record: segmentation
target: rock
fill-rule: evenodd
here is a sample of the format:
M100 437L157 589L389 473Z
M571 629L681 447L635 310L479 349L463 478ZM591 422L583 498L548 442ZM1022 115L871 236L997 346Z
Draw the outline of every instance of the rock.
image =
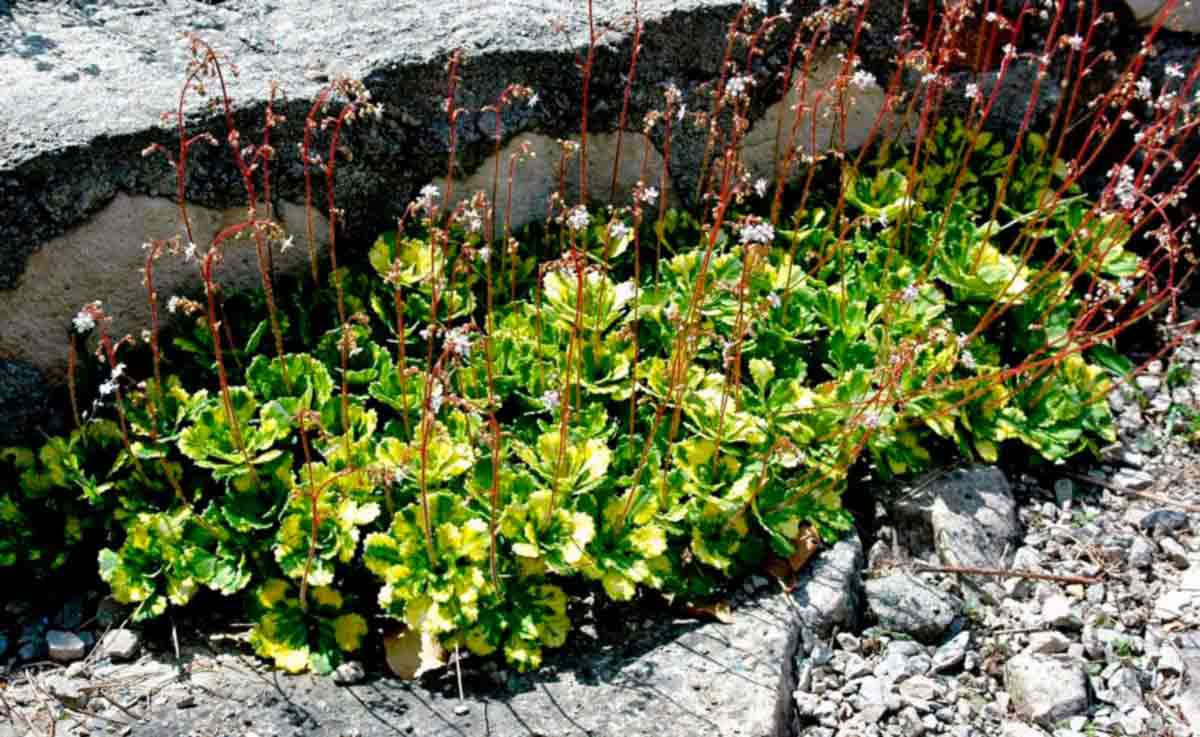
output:
M828 638L834 630L857 630L859 623L862 595L863 548L857 536L852 533L815 558L801 574L792 590L791 596L802 622L819 637Z
M1107 696L1105 700L1125 710L1141 705L1143 701L1143 693L1137 670L1128 666L1123 666L1107 678Z
M1148 513L1139 520L1138 524L1139 528L1148 533L1156 536L1168 534L1182 530L1187 529L1189 525L1187 515L1180 511L1168 509L1157 509Z
M1154 483L1154 478L1148 473L1140 469L1128 468L1123 468L1116 473L1112 478L1112 483L1117 486L1125 489L1134 490L1143 490L1150 487Z
M41 372L31 364L23 361L0 359L0 447L25 443L28 435L43 418L49 403L50 392Z
M936 681L924 676L914 676L899 683L898 690L901 696L909 702L916 700L930 702L937 700L939 695L944 692L944 687Z
M1026 647L1025 652L1029 654L1038 654L1051 655L1066 652L1072 641L1060 633L1053 632L1040 632L1032 634Z
M962 664L969 646L971 637L969 631L964 630L940 646L933 655L931 667L933 672L940 673L951 671L957 668Z
M44 685L49 693L70 708L78 710L83 709L87 705L89 698L87 689L89 685L87 681L79 678L69 678L65 676L56 674L47 677L44 681Z
M1069 479L1057 479L1054 484L1054 490L1056 502L1059 506L1064 508L1072 503L1074 496L1074 483Z
M1164 621L1171 621L1179 618L1196 604L1196 593L1180 589L1174 589L1165 593L1155 600L1153 613L1155 617Z
M1188 568L1190 564L1188 552L1179 542L1170 537L1164 537L1159 540L1159 546L1167 560L1173 564L1176 568L1183 570Z
M929 585L915 576L905 573L899 573L867 581L865 586L868 608L882 628L909 635L925 643L938 642L962 610L961 600Z
M1151 542L1140 536L1137 536L1130 547L1127 557L1128 563L1137 568L1147 568L1153 563L1154 553L1154 548Z
M1067 597L1060 595L1055 595L1044 601L1042 609L1042 621L1046 626L1066 630L1079 630L1082 626L1082 621L1079 616L1072 601Z
M108 657L115 661L128 661L136 657L140 649L140 636L134 631L123 628L119 628L105 633L99 644L99 657Z
M50 658L58 662L69 663L82 659L86 653L86 645L83 639L74 633L58 630L49 630L46 635L46 642Z
M1003 737L1046 737L1046 733L1037 728L1021 722L1010 720L1005 720L1002 724L1001 733Z
M1079 664L1048 656L1020 654L1010 659L1004 667L1004 680L1007 691L1018 714L1046 726L1075 715L1084 713L1088 707L1088 694L1087 675Z
M361 663L357 661L348 661L339 665L333 672L332 677L335 684L344 686L357 684L365 679L365 671Z
M1010 485L1002 472L995 467L975 466L956 471L893 503L891 512L900 542L918 557L933 549L945 564L973 567L1007 568L1007 557L1018 545L1021 529ZM993 579L962 577L964 584L972 586L989 601L998 601L1005 596L1003 585Z

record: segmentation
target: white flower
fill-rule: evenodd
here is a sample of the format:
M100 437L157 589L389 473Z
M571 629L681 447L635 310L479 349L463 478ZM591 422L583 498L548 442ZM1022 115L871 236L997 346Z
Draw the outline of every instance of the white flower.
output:
M484 246L478 250L477 254L480 259L485 262L490 259L490 247Z
M901 293L901 299L906 303L913 303L917 298L919 293L916 284L910 284L904 288Z
M285 252L291 248L294 244L294 237L290 235L286 238L280 242L280 251L281 253Z
M865 426L873 429L879 426L881 418L878 412L871 411L864 414L863 421Z
M669 321L674 322L678 320L680 316L680 311L678 307L675 303L671 303L667 309L665 315Z
M763 198L766 196L769 184L765 178L758 178L754 183L754 189L758 197Z
M865 70L860 69L855 71L850 80L851 84L861 90L865 90L869 87L875 85L877 81L873 74Z
M115 380L119 378L124 375L126 367L125 363L118 363L113 369L111 373L111 379Z
M582 205L576 205L569 213L566 219L566 224L574 231L578 232L587 228L590 219L586 207Z
M434 333L433 325L429 325L419 331L419 336L424 340L429 340Z
M974 370L976 367L976 363L972 353L968 350L962 350L959 356L959 360L963 367L969 370Z
M1081 50L1083 43L1083 38L1077 34L1063 38L1065 42L1072 50L1077 51Z
M198 247L196 243L189 241L187 245L184 249L185 261L195 260Z
M649 205L653 205L657 200L659 193L656 187L645 187L640 194L640 198L643 203Z
M972 82L967 84L964 93L967 100L977 100L980 96L978 84Z
M636 293L636 288L632 281L626 281L617 285L615 289L615 301L617 305L621 305L632 299Z
M86 333L95 327L95 321L91 314L85 310L81 310L73 319L73 324L77 333Z
M1140 77L1135 84L1137 97L1142 99L1149 100L1152 94L1152 83L1147 77Z
M739 236L742 244L770 244L774 239L774 230L770 223L766 222L751 222L742 226Z
M106 396L115 392L118 387L115 380L109 379L111 380L106 381L99 386L99 392L101 396Z
M1167 77L1179 78L1181 79L1186 76L1180 64L1170 63L1165 66L1165 73Z
M746 95L749 87L753 84L753 79L749 76L735 76L728 81L726 88L726 97L734 101Z
M540 401L547 410L553 411L559 407L560 403L560 393L556 390L548 390L541 395Z
M1016 55L1016 49L1014 45L1009 43L1003 47L1003 51L1006 57L1010 57Z
M611 240L619 241L626 237L631 232L631 228L623 222L614 220L609 223L608 228L608 233Z
M428 184L421 189L415 204L417 209L431 212L436 206L436 202L440 197L440 190L436 185Z
M1113 191L1121 205L1125 209L1132 209L1136 203L1136 188L1134 183L1135 171L1130 165L1122 165L1116 173L1116 181Z
M431 391L429 403L431 412L435 414L439 411L445 399L442 387L440 383L436 383Z
M540 95L535 91L529 98L526 104L528 108L532 108L536 106L540 100Z
M469 358L472 348L469 334L466 328L460 327L449 330L446 335L445 342L447 351L452 355L465 359Z
M770 292L766 298L772 309L778 309L782 303L781 298L774 292Z
M173 314L176 313L181 302L180 298L174 295L170 297L167 303L167 308L169 312Z

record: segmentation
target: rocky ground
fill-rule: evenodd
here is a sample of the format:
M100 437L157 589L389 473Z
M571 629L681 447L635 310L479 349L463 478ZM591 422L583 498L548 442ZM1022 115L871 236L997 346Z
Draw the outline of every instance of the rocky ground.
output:
M48 618L29 620L27 608L10 603L7 615L27 618L10 642L0 637L0 715L0 735L226 735L233 737L417 735L799 735L807 737L1170 735L1200 734L1200 458L1188 415L1200 396L1200 337L1192 335L1165 364L1156 364L1109 399L1119 416L1121 442L1106 450L1104 462L1089 468L1061 467L1035 476L982 466L941 470L905 487L878 492L873 541L866 552L854 537L820 554L790 592L756 576L735 595L732 615L708 622L671 613L587 608L569 646L537 674L517 675L488 662L466 659L460 672L449 668L410 685L383 674L382 657L342 667L333 678L281 677L246 655L240 635L198 633L188 622L166 635L122 629L120 609L102 601L98 611L77 598Z

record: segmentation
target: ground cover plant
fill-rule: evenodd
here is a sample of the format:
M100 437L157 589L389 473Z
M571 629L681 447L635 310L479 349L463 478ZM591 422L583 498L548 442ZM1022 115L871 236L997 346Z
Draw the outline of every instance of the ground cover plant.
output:
M817 539L834 540L853 524L841 496L857 478L914 474L948 455L994 461L1008 448L1054 464L1116 440L1106 395L1136 368L1114 349L1119 334L1154 314L1172 316L1190 261L1194 217L1180 207L1198 166L1179 156L1195 125L1195 69L1170 71L1166 88L1151 96L1139 53L1108 90L1085 101L1091 72L1109 59L1090 45L1105 16L1061 3L1008 16L965 4L941 9L938 23L905 22L896 66L868 144L853 153L837 142L858 96L876 82L849 41L834 85L813 99L805 89L818 50L845 29L860 30L870 6L847 1L800 22L739 12L705 111L689 113L672 86L643 124L670 139L672 127L696 126L708 140L692 211L667 208L667 174L645 170L629 202L598 207L587 194L587 81L606 30L591 23L584 53L581 136L563 144L563 161L578 159L580 197L571 202L562 177L545 223L514 229L508 202L522 156L501 157L504 109L536 100L536 91L514 84L498 95L494 189L454 196L460 55L447 68L448 178L425 188L362 260L339 263L339 212L333 193L350 129L385 113L360 82L336 79L314 100L299 146L308 196L308 233L285 233L272 217L270 165L277 155L270 106L255 145L234 126L228 62L202 39L188 37L192 60L175 113L178 141L146 151L170 159L179 181L180 239L146 244L144 280L152 320L141 339L111 335L103 303L85 304L72 321L72 380L72 401L77 429L36 448L0 452L12 483L0 498L0 565L50 572L72 557L98 555L99 575L142 621L206 596L239 597L254 620L250 645L284 670L326 672L363 649L377 616L395 620L431 647L501 655L517 669L534 668L568 637L570 596L593 589L620 603L644 596L702 602L733 577L768 566L785 576ZM183 194L190 148L223 144L247 191L247 219L197 245ZM1032 111L1009 141L986 129L1005 74L1020 64L1068 70L1047 130L1032 130ZM803 100L778 124L773 177L755 177L740 158L752 104L773 85ZM263 274L260 291L222 290L221 259L230 248L255 248ZM193 260L199 273L196 294L158 295L154 264L163 257ZM226 122L225 141L187 129L185 103L203 96ZM298 241L310 248L311 272L291 279L271 272L271 253ZM757 76L763 47L781 38L792 62L782 81ZM319 262L313 233L316 211L328 219L328 263ZM808 145L831 119L834 133L825 149ZM637 73L637 16L625 100ZM1131 140L1113 160L1113 140Z

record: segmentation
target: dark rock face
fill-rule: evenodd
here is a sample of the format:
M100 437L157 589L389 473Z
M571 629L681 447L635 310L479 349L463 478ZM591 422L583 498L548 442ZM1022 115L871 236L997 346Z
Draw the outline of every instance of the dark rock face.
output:
M0 360L0 446L28 442L27 434L46 411L50 397L49 389L40 372L25 362Z
M337 197L353 235L371 236L391 223L419 186L445 173L449 133L443 110L447 61L454 48L466 51L458 104L474 112L490 104L509 83L527 84L539 92L539 105L510 107L502 120L507 135L534 130L556 135L579 131L580 73L574 62L586 39L586 20L575 6L556 0L436 2L361 0L316 4L301 0L235 0L209 5L183 0L166 0L151 7L132 2L18 3L0 23L0 80L9 110L0 145L0 289L14 287L29 254L109 201L118 192L174 197L174 172L159 155L143 158L140 152L152 142L174 147L174 130L160 123L160 114L176 105L188 56L179 32L195 32L237 64L240 74L230 87L245 138L257 137L271 80L287 91L286 123L276 131L280 157L273 169L278 197L302 202L302 173L296 146L310 102L328 80L343 74L361 78L386 110L380 123L348 130L347 143L357 156L338 176ZM641 4L646 27L633 102L633 121L662 104L661 85L676 80L689 98L690 87L716 76L729 22L739 9L737 0L644 0ZM216 209L244 202L240 181L225 148L197 145L190 156L187 195L192 202ZM608 34L596 60L589 125L595 131L615 128L631 38L625 30ZM460 170L472 171L493 148L491 113L471 112L459 118ZM597 21L626 29L629 4L623 0L596 0ZM190 131L222 132L215 119L195 107ZM700 110L704 100L687 100Z

